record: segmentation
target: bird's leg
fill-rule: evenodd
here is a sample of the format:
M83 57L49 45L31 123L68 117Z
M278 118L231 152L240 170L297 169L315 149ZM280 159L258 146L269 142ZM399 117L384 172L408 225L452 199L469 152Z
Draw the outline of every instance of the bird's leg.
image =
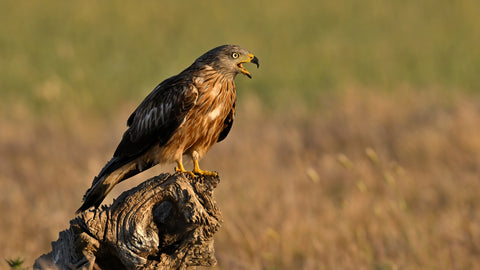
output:
M212 176L216 177L218 175L217 173L203 170L200 169L199 164L197 159L194 159L193 162L194 162L194 166L193 173L196 174L207 176Z
M177 163L177 167L175 167L175 171L180 172L187 172L184 167L181 161L176 161Z
M182 161L178 160L177 161L177 167L175 167L175 171L178 172L186 173L193 177L195 177L195 174L192 172L185 170L184 165L183 167Z

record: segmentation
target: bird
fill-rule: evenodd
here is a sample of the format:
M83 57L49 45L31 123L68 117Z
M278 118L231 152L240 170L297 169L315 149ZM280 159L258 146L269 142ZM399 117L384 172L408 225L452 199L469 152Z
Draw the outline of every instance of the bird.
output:
M259 67L259 60L255 55L237 45L221 45L208 51L195 60L191 65L178 74L164 80L151 91L132 113L127 121L127 128L112 157L93 180L91 187L87 190L83 198L83 202L77 213L85 211L92 207L98 208L106 196L116 184L159 164L176 162L175 171L189 174L193 177L200 176L217 176L217 173L200 169L199 161L212 147L216 143L224 140L230 131L234 120L236 101L236 89L234 80L238 74L243 74L252 79L251 73L242 65L246 63L252 63ZM193 171L186 171L182 159L184 155L189 156L193 161Z

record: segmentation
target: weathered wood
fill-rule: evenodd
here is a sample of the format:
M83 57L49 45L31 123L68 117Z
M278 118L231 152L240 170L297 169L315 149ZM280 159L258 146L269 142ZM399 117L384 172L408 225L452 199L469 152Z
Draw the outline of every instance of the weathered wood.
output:
M213 266L217 263L214 256L213 235L219 229L222 218L213 196L213 190L220 181L218 177L192 177L187 174L178 173L174 174L161 174L120 195L110 206L84 212L70 221L70 229L60 232L58 241L52 243L52 251L39 257L35 262L34 269L50 269L56 267L62 269L184 269L190 266Z

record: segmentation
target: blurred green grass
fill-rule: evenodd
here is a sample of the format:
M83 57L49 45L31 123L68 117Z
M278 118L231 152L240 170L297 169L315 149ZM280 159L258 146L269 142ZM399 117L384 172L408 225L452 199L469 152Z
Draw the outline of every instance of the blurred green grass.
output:
M261 69L253 72L254 79L246 84L246 79L237 79L240 98L246 93L256 93L265 104L273 106L295 99L307 101L314 105L321 95L353 85L391 92L405 85L415 89L429 88L450 89L475 92L479 90L480 50L480 2L473 0L380 1L376 0L309 1L305 0L291 1L184 1L167 2L151 1L132 2L122 1L7 1L0 2L0 63L0 88L3 104L24 103L35 111L47 111L56 112L68 108L106 112L128 100L139 101L160 81L179 72L205 51L215 46L226 43L240 44L255 53L261 60Z
M0 0L0 191L0 210L7 218L0 219L0 239L9 245L0 248L5 258L24 257L29 266L65 228L92 178L110 157L125 128L125 121L132 110L156 84L186 67L205 51L220 44L236 43L254 52L262 62L259 70L252 69L253 79L238 77L239 117L229 138L202 162L202 166L218 170L224 179L217 194L226 221L215 242L220 269L437 269L442 268L475 269L478 264L480 226L478 206L480 143L479 138L480 2L475 0L309 1L154 1L18 1ZM322 111L321 118L304 110L305 105ZM171 171L173 166L167 165L152 172ZM127 184L134 185L147 177L142 176ZM257 201L258 207L252 208L248 201Z

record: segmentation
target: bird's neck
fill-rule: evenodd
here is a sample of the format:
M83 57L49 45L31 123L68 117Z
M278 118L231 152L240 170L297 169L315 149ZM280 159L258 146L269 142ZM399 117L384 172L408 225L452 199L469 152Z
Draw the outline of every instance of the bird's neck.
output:
M213 68L209 66L204 66L200 69L196 71L194 77L193 82L197 88L200 95L206 94L216 96L224 92L229 92L235 94L235 89L234 76L230 76L222 74L217 71Z

